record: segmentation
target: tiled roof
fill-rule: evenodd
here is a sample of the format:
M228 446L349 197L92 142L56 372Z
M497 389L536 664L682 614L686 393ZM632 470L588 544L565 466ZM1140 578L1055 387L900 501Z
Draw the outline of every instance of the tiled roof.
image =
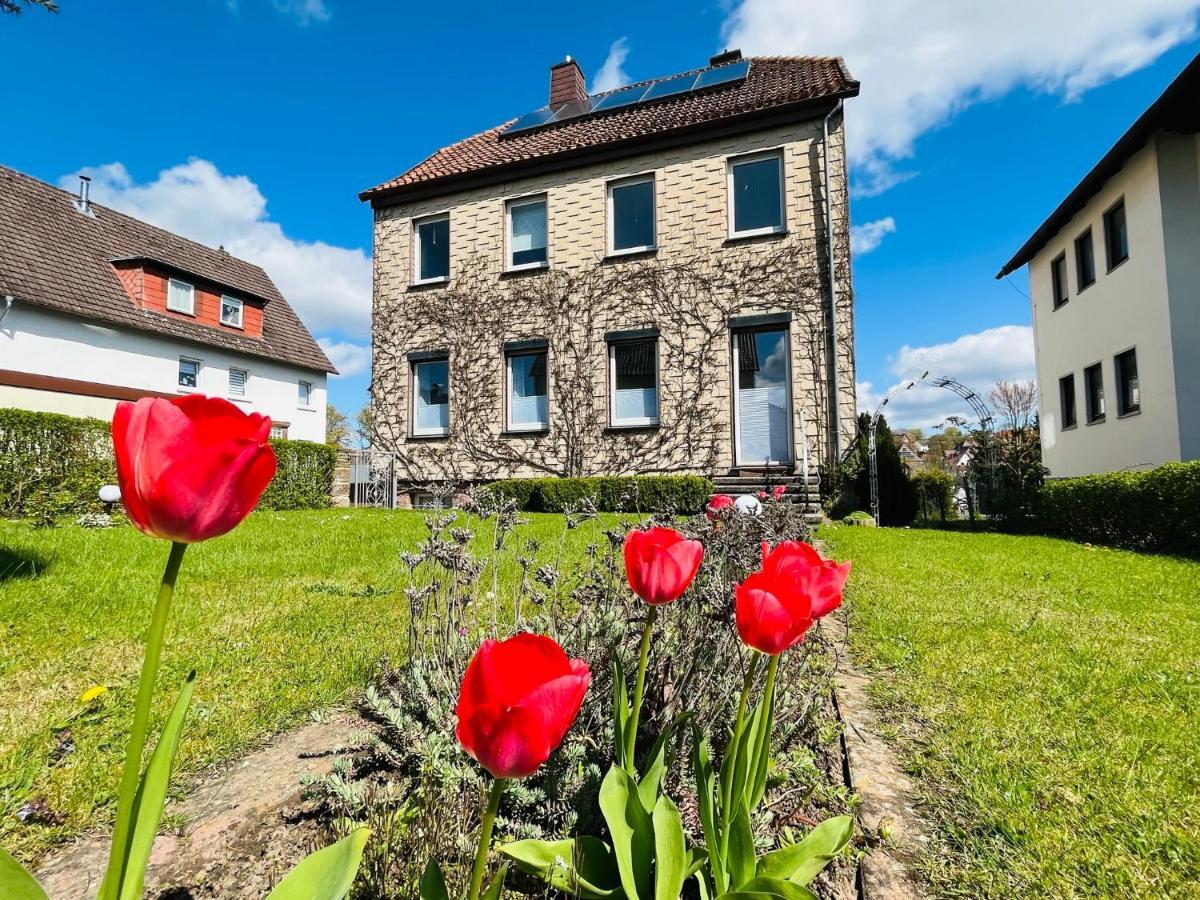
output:
M504 132L515 119L443 148L407 172L360 194L361 200L377 199L418 185L425 186L497 170L517 169L523 164L631 144L675 132L768 113L779 109L857 95L859 87L839 57L754 57L744 80L725 86L603 111L512 134Z
M283 362L317 371L336 372L329 360L263 269L225 253L186 239L95 203L91 204L94 218L75 209L75 195L0 165L0 297L9 294L25 302L90 319ZM119 280L111 262L121 259L144 259L265 301L262 338L253 338L138 308Z

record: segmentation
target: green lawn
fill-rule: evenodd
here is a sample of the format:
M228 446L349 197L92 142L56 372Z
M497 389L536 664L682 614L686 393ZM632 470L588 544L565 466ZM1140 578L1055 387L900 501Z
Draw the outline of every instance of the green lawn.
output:
M879 529L833 526L821 533L838 557L854 559L848 603L856 659L877 673L874 689L906 762L918 779L942 843L928 865L939 896L980 898L1199 897L1200 886L1200 563L1094 548L1053 539L927 530Z
M407 571L398 554L416 547L426 533L421 512L333 511L256 514L230 535L188 549L177 591L160 685L179 685L191 667L200 675L180 755L182 769L192 771L233 757L315 711L343 702L363 687L380 657L403 655L406 617L402 587ZM0 521L0 845L34 857L55 841L104 822L108 812L96 813L113 799L152 601L169 546L130 529L86 530L73 526L39 531L18 523ZM563 516L533 515L511 540L539 539L538 563L555 563L564 531ZM42 796L63 823L51 828L22 826L15 815L25 801ZM568 570L601 528L619 517L610 516L567 534L562 569ZM500 597L511 595L520 575L510 554L499 572ZM100 702L85 706L80 694L97 683L110 689ZM75 751L59 755L57 731L69 727ZM475 538L482 557L492 536L489 524ZM174 690L160 691L158 714L164 715ZM492 579L489 569L479 581L490 590Z

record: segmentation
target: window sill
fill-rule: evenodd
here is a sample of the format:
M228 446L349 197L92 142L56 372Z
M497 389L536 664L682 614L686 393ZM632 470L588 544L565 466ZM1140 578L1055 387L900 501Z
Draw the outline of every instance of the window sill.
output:
M625 250L609 250L601 261L605 263L615 263L655 257L659 251L657 245L649 247L641 248L636 248Z
M1077 423L1061 427L1060 432L1076 431L1078 427L1078 423Z
M550 266L548 262L546 263L505 269L500 273L500 277L505 279L533 276L550 271Z
M623 434L643 432L654 432L660 429L661 424L657 422L653 423L641 424L610 424L603 429L603 433L610 434Z
M412 282L408 287L408 291L416 291L448 286L451 278L447 277Z
M1069 304L1069 300L1064 300L1060 302L1054 302L1052 306L1052 311L1056 311Z
M516 429L508 428L500 432L501 437L509 438L530 437L543 437L549 434L550 430L548 424L546 427L529 429Z
M1114 264L1107 267L1106 274L1110 274L1124 265L1129 261L1130 257L1128 254L1125 258Z
M196 318L196 315L194 311L188 311L173 309L167 306L166 311L173 314L184 316L190 318Z
M441 441L448 440L451 436L450 432L433 434L411 434L406 437L406 442L418 442Z
M1096 280L1094 279L1087 284L1077 288L1077 296L1081 296L1084 292L1096 284Z
M1085 425L1090 427L1090 426L1103 424L1106 420L1106 416L1101 416L1097 418L1086 422Z
M785 238L789 235L789 231L786 227L778 230L763 232L756 232L744 234L732 234L728 236L724 242L724 246L731 246L752 243L768 242Z
M246 404L251 404L251 399L247 397L243 396L228 396L227 398L230 402Z
M1135 417L1140 415L1141 411L1140 406L1139 408L1127 411L1118 415L1117 418L1120 419L1126 419Z
M237 324L221 321L219 324L223 327L241 331L244 331L244 324Z
M317 408L314 406L297 405L296 410L303 412L316 412Z

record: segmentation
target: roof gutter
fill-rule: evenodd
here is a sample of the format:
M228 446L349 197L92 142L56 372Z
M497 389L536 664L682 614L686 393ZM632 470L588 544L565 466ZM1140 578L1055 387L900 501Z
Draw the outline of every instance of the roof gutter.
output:
M830 433L834 465L841 457L841 437L839 404L840 390L840 379L837 340L838 336L837 283L835 249L835 236L833 224L833 202L831 192L831 179L829 155L830 123L834 116L843 110L843 102L840 98L823 119L822 172L828 275L828 337L829 355L828 364L830 375Z

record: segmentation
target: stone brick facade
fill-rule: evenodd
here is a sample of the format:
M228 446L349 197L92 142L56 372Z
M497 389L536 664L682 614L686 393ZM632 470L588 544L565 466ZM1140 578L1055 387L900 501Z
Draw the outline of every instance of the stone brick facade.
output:
M524 476L692 472L713 475L734 469L732 330L759 313L790 320L792 444L797 469L806 455L814 470L831 457L828 327L828 275L822 169L822 121L819 117L650 153L644 153L396 205L381 205L375 210L372 404L379 448L396 451L403 477L414 481L469 480ZM609 427L609 372L606 334L623 329L658 329L660 425L622 431ZM844 448L854 430L855 380L847 182L842 121L833 120L829 151L838 301L839 417ZM770 151L782 154L786 233L757 238L730 239L729 159L744 154ZM505 342L543 338L549 345L549 431L530 435L505 433ZM629 257L607 257L607 183L646 173L655 176L656 251ZM436 439L413 437L411 420L413 375L409 352L447 350L450 358L450 434ZM547 198L548 268L525 273L504 272L506 201L539 194ZM444 285L413 285L414 219L447 211L450 218L450 281Z

